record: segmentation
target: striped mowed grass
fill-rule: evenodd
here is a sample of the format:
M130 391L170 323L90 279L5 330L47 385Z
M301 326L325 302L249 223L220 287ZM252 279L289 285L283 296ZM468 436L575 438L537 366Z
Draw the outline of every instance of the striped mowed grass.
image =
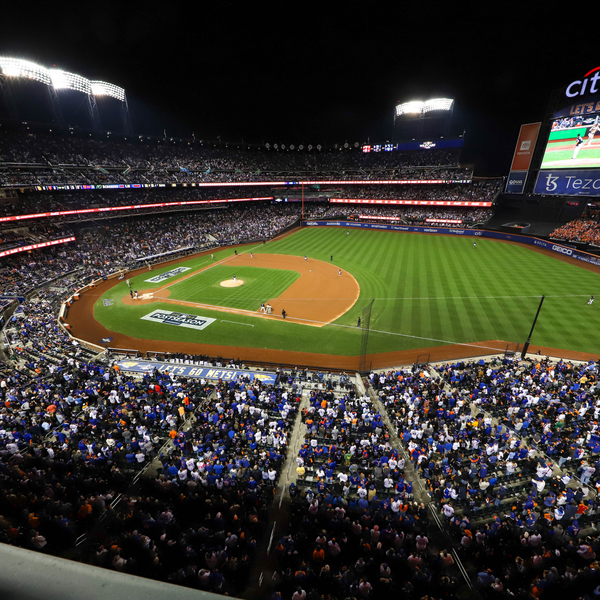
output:
M352 229L350 233L339 227L315 227L303 229L280 240L242 250L248 252L304 256L332 263L354 275L360 286L360 296L354 307L333 323L318 329L298 324L259 320L252 317L236 316L237 321L256 325L252 328L217 322L202 331L202 339L179 328L144 323L142 336L139 319L150 307L110 307L96 306L95 315L105 326L137 337L190 340L207 343L348 355L359 355L361 332L356 326L363 307L374 299L367 353L385 352L453 343L467 343L493 339L524 343L542 295L546 297L531 344L595 353L600 352L600 302L590 306L586 303L591 295L600 296L600 274L521 246L477 238L477 248L473 248L473 238ZM258 296L249 288L246 296L228 297L227 287L218 301L197 297L198 288L212 294L215 282L224 278L217 270L213 281L210 271L222 268L214 266L205 274L173 286L172 293L193 295L195 301L238 307L254 307ZM288 270L273 276L274 289L286 289ZM102 297L121 298L127 290L122 282ZM222 319L222 313L185 308L188 312ZM215 254L216 261L233 251L225 250ZM167 305L153 304L152 308L174 309ZM131 319L122 317L124 308L131 312ZM234 288L235 293L245 288Z

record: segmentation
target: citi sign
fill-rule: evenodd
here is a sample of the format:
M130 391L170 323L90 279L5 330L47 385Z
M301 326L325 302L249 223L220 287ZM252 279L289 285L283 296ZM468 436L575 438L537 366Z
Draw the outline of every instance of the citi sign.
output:
M583 80L575 80L568 85L566 89L566 96L571 98L588 94L595 94L599 92L598 83L600 80L600 66L591 70L585 74ZM593 73L593 77L588 77ZM590 84L588 90L588 83Z

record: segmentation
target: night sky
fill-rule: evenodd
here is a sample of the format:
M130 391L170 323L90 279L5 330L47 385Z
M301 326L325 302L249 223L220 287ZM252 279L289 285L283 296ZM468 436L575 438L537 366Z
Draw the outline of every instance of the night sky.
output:
M23 58L122 86L127 90L134 130L139 133L177 135L199 139L296 144L376 143L391 139L394 107L397 102L443 96L455 98L453 132L467 132L463 161L475 163L475 175L506 175L520 124L543 119L551 90L565 85L600 64L595 33L588 20L568 17L568 7L547 2L510 3L372 2L230 2L160 3L109 0L102 2L14 3L3 10L0 54Z

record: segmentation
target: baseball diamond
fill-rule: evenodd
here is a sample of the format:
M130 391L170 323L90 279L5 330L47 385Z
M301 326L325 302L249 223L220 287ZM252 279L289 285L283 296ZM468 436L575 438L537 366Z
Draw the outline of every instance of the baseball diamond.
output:
M476 248L466 239L441 235L355 230L348 237L344 228L316 228L300 229L267 245L239 247L237 254L226 248L216 252L214 262L191 270L159 287L146 288L141 274L130 277L146 299L131 299L123 282L109 281L86 293L70 308L69 322L73 336L93 340L110 335L115 337L115 346L166 351L178 343L198 352L251 357L256 348L263 360L289 363L303 355L302 364L315 364L326 355L325 364L347 369L357 361L361 331L355 324L364 304L374 298L368 353L373 363L383 366L397 360L395 353L434 351L435 356L459 356L501 350L510 342L523 342L542 293L547 300L533 342L539 347L560 349L581 357L597 355L596 328L600 326L598 317L585 311L580 300L600 282L599 268L542 249L480 238ZM201 314L218 320L198 334L143 321L145 314L157 308ZM218 283L236 271L249 283L239 288L217 291ZM265 301L274 307L271 315L262 314L258 308ZM203 256L177 262L178 266L202 263ZM236 323L218 319L223 312L236 315ZM565 282L579 282L565 294ZM253 328L239 327L239 322L256 324ZM284 323L280 313L284 308L288 315ZM173 270L171 262L160 269ZM114 304L106 307L105 300L114 300ZM89 321L92 302L94 319Z

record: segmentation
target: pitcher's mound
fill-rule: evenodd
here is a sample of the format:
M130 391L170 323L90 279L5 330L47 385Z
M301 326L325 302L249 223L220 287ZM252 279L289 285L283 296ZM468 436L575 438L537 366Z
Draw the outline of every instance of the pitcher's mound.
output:
M244 281L240 279L237 279L237 281L232 280L234 279L230 279L228 280L222 281L219 286L226 287L238 287L244 284Z

